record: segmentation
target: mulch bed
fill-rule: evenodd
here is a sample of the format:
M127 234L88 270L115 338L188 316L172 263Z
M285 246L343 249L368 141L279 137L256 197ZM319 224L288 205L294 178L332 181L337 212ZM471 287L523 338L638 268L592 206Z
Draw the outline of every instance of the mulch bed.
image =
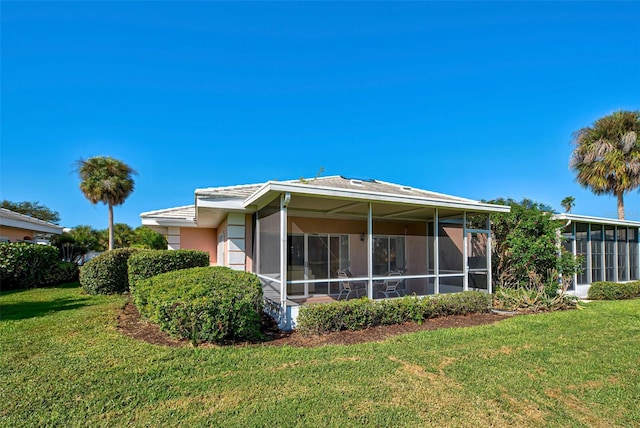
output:
M503 315L488 313L451 316L432 319L427 320L421 324L410 322L396 325L380 326L358 331L342 331L319 335L305 336L295 332L284 332L279 330L276 323L268 315L264 315L262 325L263 334L268 338L258 344L269 346L316 347L326 345L347 345L370 342L378 342L400 334L444 328L476 326L493 323L510 317ZM192 346L190 341L176 339L159 329L157 325L147 321L141 317L137 308L129 301L118 316L118 330L128 336L148 343L173 347ZM243 342L231 344L235 346L250 346L254 343Z

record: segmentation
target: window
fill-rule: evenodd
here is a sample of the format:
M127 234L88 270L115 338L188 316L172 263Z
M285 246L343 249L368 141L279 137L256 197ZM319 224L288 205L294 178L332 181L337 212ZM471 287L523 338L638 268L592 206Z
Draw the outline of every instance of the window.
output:
M638 232L638 228L629 228L628 231L629 255L630 280L638 280L640 277L639 267Z
M379 276L385 275L389 272L396 271L404 271L406 266L405 251L405 240L404 236L375 235L373 239L373 275Z
M615 227L611 225L606 225L604 229L605 245L605 276L607 281L616 281L616 260L615 253L616 249L615 236Z
M592 275L591 280L592 282L603 281L603 274L602 270L603 266L602 259L603 252L602 251L602 244L603 240L602 235L602 225L591 224L591 273Z
M582 256L581 271L577 275L577 284L588 284L588 271L587 273L588 265L588 225L584 223L576 223L575 227L576 233L575 232L576 250L576 256Z
M617 227L617 247L618 253L617 257L618 263L618 281L627 281L629 277L628 266L628 256L627 233L627 229L623 227Z

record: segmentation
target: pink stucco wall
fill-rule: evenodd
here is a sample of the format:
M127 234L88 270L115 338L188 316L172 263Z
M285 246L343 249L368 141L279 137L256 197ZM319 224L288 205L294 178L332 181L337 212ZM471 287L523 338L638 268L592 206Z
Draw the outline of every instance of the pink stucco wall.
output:
M180 229L180 249L191 249L205 251L209 253L210 264L216 264L217 250L217 230L213 228L183 228Z
M8 238L12 242L23 241L25 237L29 237L29 239L32 239L34 235L34 232L30 230L4 226L0 226L0 236Z

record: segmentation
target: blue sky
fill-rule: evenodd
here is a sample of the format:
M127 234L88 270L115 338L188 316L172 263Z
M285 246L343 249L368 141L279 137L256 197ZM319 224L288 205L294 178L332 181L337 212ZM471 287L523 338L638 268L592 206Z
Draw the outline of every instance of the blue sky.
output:
M568 167L572 132L617 109L640 110L640 2L349 2L255 3L179 2L1 2L1 105L0 198L16 201L38 201L61 213L63 227L87 224L99 229L107 227L107 207L91 204L81 195L73 164L79 159L103 154L119 158L137 170L135 192L115 212L115 220L138 227L140 212L193 203L194 188L313 177L322 166L326 175L372 178L475 199L527 197L562 210L559 202L569 194L576 198L575 214L616 217L615 198L593 195L578 185ZM627 219L640 221L640 194L636 191L626 196Z

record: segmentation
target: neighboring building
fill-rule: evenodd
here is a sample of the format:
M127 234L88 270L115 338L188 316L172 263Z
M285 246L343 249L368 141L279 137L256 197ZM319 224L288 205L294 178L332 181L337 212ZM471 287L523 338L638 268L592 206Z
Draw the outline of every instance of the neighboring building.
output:
M511 208L374 180L362 180L333 176L306 180L272 181L260 184L196 189L194 205L141 213L142 224L166 235L170 249L199 249L209 252L211 263L256 273L262 282L265 299L271 312L283 328L293 328L300 304L313 301L325 301L359 295L375 299L404 294L426 295L471 290L491 291L491 239L489 214L499 212L509 212Z
M561 235L565 238L564 245L566 250L583 257L582 272L575 275L568 291L582 297L586 296L591 283L601 281L626 282L640 279L640 259L639 244L640 222L592 217L565 213L553 216L567 222Z
M6 209L0 207L0 241L7 242L18 242L49 243L48 238L52 235L61 234L63 230L61 226L38 219Z

